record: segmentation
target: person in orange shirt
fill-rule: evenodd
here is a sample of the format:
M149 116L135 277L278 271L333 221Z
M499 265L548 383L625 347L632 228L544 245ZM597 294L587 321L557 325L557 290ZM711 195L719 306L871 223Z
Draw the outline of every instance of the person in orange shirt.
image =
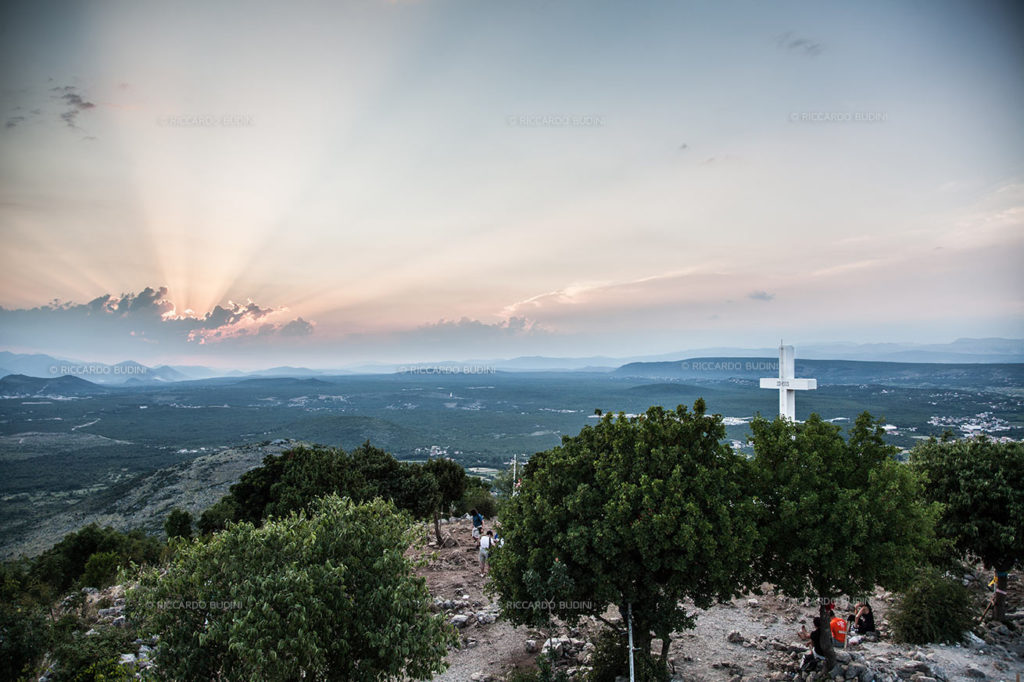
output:
M848 626L847 621L835 615L834 606L829 609L830 629L833 641L834 647L844 648L847 635Z

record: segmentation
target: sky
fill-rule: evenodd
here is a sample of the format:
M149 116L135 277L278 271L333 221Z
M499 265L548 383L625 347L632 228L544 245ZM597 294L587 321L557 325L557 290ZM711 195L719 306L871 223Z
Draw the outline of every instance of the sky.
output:
M249 368L291 364L316 367L529 355L632 356L714 345L764 347L776 342L947 342L962 337L1024 338L1024 11L1014 1L649 2L456 0L311 2L34 2L3 2L0 27L0 349L81 359Z

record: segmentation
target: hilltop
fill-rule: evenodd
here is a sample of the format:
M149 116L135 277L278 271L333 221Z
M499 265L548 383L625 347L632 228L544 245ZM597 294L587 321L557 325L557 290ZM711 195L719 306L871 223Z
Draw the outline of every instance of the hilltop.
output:
M485 591L486 580L479 575L469 519L451 519L442 526L445 535L458 544L441 548L429 543L424 551L433 555L428 564L417 572L426 580L439 612L444 612L459 629L462 647L448 654L449 669L434 679L444 682L467 682L501 678L516 668L533 668L536 655L549 639L562 669L579 671L592 661L592 640L603 626L594 619L585 619L578 628L561 627L544 631L512 626L498 616L496 598ZM745 595L728 603L698 611L696 628L676 635L670 651L676 680L692 682L749 682L790 679L806 649L795 633L815 615L817 605L776 595L766 584L762 595ZM1024 669L1024 593L1017 574L1013 575L1010 601L1018 610L1008 618L1016 629L1012 631L998 625L978 631L985 637L968 636L966 645L938 645L916 646L895 644L889 639L886 615L894 600L893 594L879 590L871 600L882 635L881 641L860 641L846 650L856 678L859 665L875 672L879 679L945 680L952 682L975 679L1014 680L1013 673ZM963 577L981 594L984 581L974 573ZM610 609L604 617L612 622L621 622L616 611ZM841 614L848 605L840 603ZM425 537L433 536L429 526Z

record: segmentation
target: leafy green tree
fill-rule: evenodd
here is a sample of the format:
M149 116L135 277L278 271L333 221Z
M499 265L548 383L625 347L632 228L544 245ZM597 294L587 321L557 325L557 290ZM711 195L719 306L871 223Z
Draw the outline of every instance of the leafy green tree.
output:
M168 539L175 538L181 538L190 539L192 536L192 528L193 520L190 512L175 507L170 513L164 523L164 528Z
M939 506L923 502L921 482L913 470L895 460L896 448L885 444L882 425L866 413L859 416L846 440L838 427L813 414L802 425L779 417L772 422L759 417L751 423L755 455L752 461L761 535L758 577L786 594L800 598L814 595L822 599L821 616L825 617L825 602L841 594L855 595L871 591L878 584L894 590L910 582L917 568L935 552L934 525ZM832 666L834 657L830 640L824 648Z
M964 632L971 629L974 622L974 602L969 589L960 582L959 578L951 578L932 568L926 568L900 596L894 607L889 611L888 618L896 640L918 645L932 643L959 643L963 638Z
M224 496L217 502L203 511L197 523L197 527L200 533L205 536L225 528L229 523L234 522L238 513L235 498L230 494Z
M480 514L489 519L495 517L498 509L497 500L491 492L489 484L481 478L476 476L467 476L465 490L461 499L457 505L460 513L466 513L475 508Z
M965 558L981 560L988 569L996 571L997 583L994 617L1001 620L1005 617L1007 572L1024 565L1024 449L1024 443L997 443L982 437L973 439L937 441L933 439L917 446L911 453L911 464L927 478L925 493L929 499L943 504L943 510L939 527Z
M367 501L378 497L393 500L397 507L410 511L416 518L428 518L437 504L438 482L418 464L400 462L388 453L365 442L349 454L338 448L319 446L293 448L279 455L268 455L261 466L244 473L226 496L204 512L200 519L199 528L205 534L225 528L230 522L247 522L257 525L269 517L283 517L292 512L311 508L317 499L332 494L349 497L357 501Z
M689 598L700 608L731 597L741 588L750 569L755 530L753 502L748 489L748 467L745 459L722 442L726 434L720 415L707 415L703 400L697 400L691 413L684 405L670 411L656 406L637 418L606 416L574 437L564 437L562 445L533 456L525 467L519 493L509 501L501 521L506 544L495 555L491 576L506 617L515 624L544 625L553 615L571 624L586 614L600 617L610 604L617 607L625 622L631 613L640 664L654 679L665 676L670 633L692 626L695 619L679 604ZM662 639L661 660L650 657L650 645L654 637Z
M104 588L112 584L122 560L116 552L96 552L90 556L85 566L81 581L84 585L99 588Z
M66 535L62 540L33 560L30 573L34 578L51 586L56 595L67 591L83 576L88 561L93 554L107 552L115 554L118 558L118 565L123 566L133 562L139 564L158 561L162 544L155 538L147 535L139 529L124 533L110 527L101 527L96 524L91 524Z
M0 679L5 680L28 679L33 667L44 654L47 640L47 620L41 606L17 604L4 598L0 603Z
M438 494L435 499L436 503L432 511L436 538L439 546L443 541L440 533L439 518L441 513L450 513L452 506L462 498L465 490L467 477L464 468L452 459L430 459L422 465L424 471L435 479L438 489Z
M456 641L453 629L441 616L430 613L431 599L422 578L416 577L404 553L414 536L408 515L382 499L361 505L332 495L314 502L309 513L302 511L256 526L246 522L233 524L204 543L177 543L176 554L164 571L149 569L140 573L138 586L128 594L128 611L146 630L162 634L156 660L158 673L168 679L314 679L368 681L409 677L420 680L442 669L447 648Z

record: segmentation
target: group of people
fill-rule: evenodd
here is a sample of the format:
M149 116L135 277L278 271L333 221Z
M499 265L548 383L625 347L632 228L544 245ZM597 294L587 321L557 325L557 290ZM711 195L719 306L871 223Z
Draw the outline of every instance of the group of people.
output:
M873 611L868 601L856 603L853 613L847 619L837 616L835 612L835 604L829 604L827 611L828 627L824 626L822 618L816 615L812 620L813 628L809 633L804 625L798 634L803 639L808 641L810 649L801 666L801 670L813 670L817 665L817 661L825 659L822 637L827 637L831 639L833 648L845 648L847 641L847 637L853 634L864 634L875 631Z
M489 572L489 557L490 553L493 549L502 545L504 541L500 536L490 530L484 531L483 525L485 519L475 508L470 510L473 526L472 536L476 542L478 550L478 559L482 578Z

